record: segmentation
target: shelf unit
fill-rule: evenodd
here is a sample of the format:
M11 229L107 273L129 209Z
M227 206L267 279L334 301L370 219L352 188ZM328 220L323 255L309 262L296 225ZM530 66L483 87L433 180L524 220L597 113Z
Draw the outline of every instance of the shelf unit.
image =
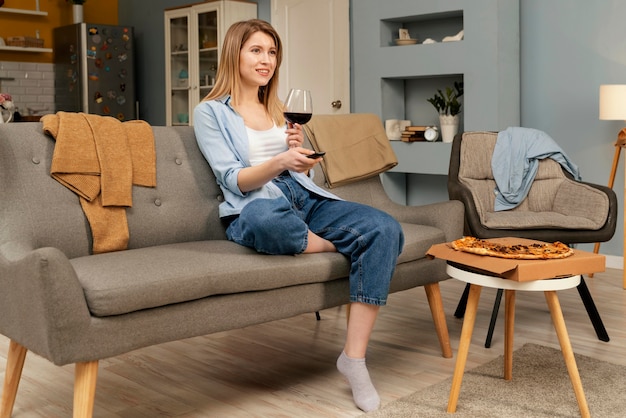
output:
M519 33L519 0L423 0L416 2L389 0L383 5L377 0L360 0L352 3L353 112L366 112L378 114L382 120L391 119L411 120L413 125L438 125L438 113L426 99L433 96L437 89L444 89L457 81L464 81L460 130L500 130L520 124ZM393 143L392 145L400 160L393 177L399 193L406 193L406 202L411 203L410 183L417 184L420 180L406 178L406 184L398 184L401 172L411 176L426 175L423 182L432 181L432 176L447 176L450 146L441 142L431 143ZM395 42L400 28L408 30L410 37L419 39L417 44L398 46ZM461 29L464 35L461 41L441 42L444 37L457 35ZM423 44L426 38L433 38L437 43ZM447 193L444 189L439 197L447 200Z
M0 46L0 51L20 52L33 53L45 53L49 52L49 53L53 52L53 48L46 48L26 47L4 46Z
M18 14L27 15L44 16L48 16L48 12L39 10L39 0L37 0L36 5L36 10L24 9L8 8L0 7L0 13ZM40 53L50 53L54 51L50 48L28 48L24 47L4 46L0 46L0 51L15 52Z
M24 14L27 15L48 16L48 12L37 10L22 9L10 8L4 8L0 7L0 13Z
M239 0L215 0L167 10L164 14L165 34L165 59L166 125L193 125L193 109L212 89L217 68L222 41L229 26L234 22L257 17L257 3Z

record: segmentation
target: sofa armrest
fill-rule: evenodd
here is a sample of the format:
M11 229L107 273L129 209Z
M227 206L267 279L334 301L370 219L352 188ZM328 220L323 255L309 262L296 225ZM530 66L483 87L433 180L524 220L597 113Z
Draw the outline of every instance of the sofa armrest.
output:
M401 222L426 225L437 227L443 231L446 238L446 243L462 237L464 226L464 205L458 201L445 201L443 202L417 206L405 206L391 202L383 209Z
M54 362L56 353L63 351L65 343L72 338L78 338L82 330L88 328L90 316L82 288L71 264L62 252L54 248L42 248L35 250L30 250L16 242L6 242L0 249L0 333L15 341L30 350Z

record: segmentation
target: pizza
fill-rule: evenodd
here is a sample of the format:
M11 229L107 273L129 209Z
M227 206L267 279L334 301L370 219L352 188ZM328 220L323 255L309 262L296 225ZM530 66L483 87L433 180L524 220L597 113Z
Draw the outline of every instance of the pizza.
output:
M451 244L452 248L456 250L481 255L497 257L509 259L530 259L534 260L543 259L559 259L568 257L574 254L574 250L562 242L546 243L541 242L525 244L511 244L513 245L502 244L469 236L453 241Z

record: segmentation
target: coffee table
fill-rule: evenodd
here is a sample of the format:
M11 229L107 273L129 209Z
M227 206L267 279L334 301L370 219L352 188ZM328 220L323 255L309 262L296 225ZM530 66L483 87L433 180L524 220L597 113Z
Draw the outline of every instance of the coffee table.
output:
M505 333L504 356L504 380L512 380L515 291L543 291L548 305L577 401L580 412L582 417L591 417L584 392L560 305L556 291L576 287L582 279L580 275L522 282L501 278L484 271L476 270L466 266L448 261L447 272L449 276L471 284L461 334L457 357L447 409L448 414L456 412L457 405L475 321L481 291L483 287L488 287L505 290Z

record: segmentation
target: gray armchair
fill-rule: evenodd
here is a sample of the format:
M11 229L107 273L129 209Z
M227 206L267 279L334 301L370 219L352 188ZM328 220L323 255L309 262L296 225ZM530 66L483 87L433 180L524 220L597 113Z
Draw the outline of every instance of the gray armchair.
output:
M456 136L453 142L449 167L448 190L450 199L463 202L465 209L465 234L485 239L490 238L513 236L550 242L560 241L570 245L581 243L605 242L611 239L615 232L617 215L617 199L615 193L607 187L577 181L554 160L547 158L540 161L538 170L528 195L518 207L504 211L494 211L495 196L494 192L496 185L491 168L491 158L497 141L497 132L466 132ZM610 340L593 300L583 279L577 288L599 339L603 341ZM495 302L485 347L490 347L502 293L499 289ZM468 290L467 286L454 315L461 318L464 314Z

